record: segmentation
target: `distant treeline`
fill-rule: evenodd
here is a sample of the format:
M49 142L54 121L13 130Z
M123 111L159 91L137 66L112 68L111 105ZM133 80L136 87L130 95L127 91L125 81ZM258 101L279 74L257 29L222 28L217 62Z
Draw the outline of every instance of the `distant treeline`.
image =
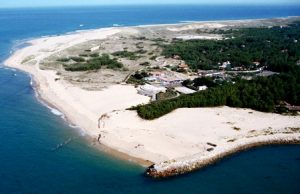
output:
M218 68L218 63L221 62L230 61L233 67L238 66L244 66L250 69L254 62L260 62L262 66L267 66L274 71L286 71L299 60L300 56L300 30L300 23L295 23L285 27L259 28L234 29L225 31L226 40L201 40L179 41L175 41L171 44L166 46L163 51L163 55L170 57L178 54L193 70L202 69L211 69Z
M196 69L209 67L219 61L224 61L228 60L236 64L242 64L246 65L252 61L259 61L266 65L271 69L280 73L269 77L257 77L249 81L237 78L234 83L224 83L220 85L212 85L208 90L195 93L168 100L153 102L149 104L136 106L131 109L137 110L140 117L151 120L162 116L178 108L207 107L213 107L226 105L232 107L249 108L260 111L269 112L275 111L275 108L282 100L294 105L300 105L300 68L297 62L300 58L300 48L297 40L300 40L300 26L299 23L287 27L275 27L268 29L263 28L251 29L243 29L233 32L237 38L231 40L215 41L210 40L200 41L196 41L176 42L166 47L164 54L171 55L179 55ZM245 44L245 48L240 46ZM219 49L223 49L222 53Z

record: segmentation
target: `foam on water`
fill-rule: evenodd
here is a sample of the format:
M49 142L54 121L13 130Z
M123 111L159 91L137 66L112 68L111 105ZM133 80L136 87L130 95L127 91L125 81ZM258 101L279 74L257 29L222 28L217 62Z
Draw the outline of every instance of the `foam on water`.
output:
M14 68L10 68L12 67L3 66L5 65L1 63L0 65L0 69L2 69L15 72L18 71Z
M200 21L192 20L187 20L185 21L177 21L180 23L193 23L198 22Z
M56 109L49 107L51 111L54 115L61 116L63 115L63 113Z
M52 114L57 116L61 118L65 121L68 122L68 126L72 128L77 130L80 134L81 136L85 136L86 134L86 133L83 129L76 125L75 125L68 121L64 113L63 113L57 109L53 107L44 101L42 99L36 87L35 86L34 80L31 74L28 74L30 78L30 85L34 91L35 96L38 101L44 106L48 109L49 109ZM11 69L10 67L9 69Z
M42 100L38 92L36 87L34 87L34 81L33 83L32 78L30 82L30 83L33 89L34 89L35 95L35 96L37 99L41 104L49 109L51 113L62 118L62 119L66 120L65 115L57 109L55 108L54 108Z
M114 24L111 26L115 27L119 27L123 25L118 24Z
M51 112L53 114L60 117L65 120L66 120L65 115L57 109L50 106L44 102L43 101L44 106L46 106Z

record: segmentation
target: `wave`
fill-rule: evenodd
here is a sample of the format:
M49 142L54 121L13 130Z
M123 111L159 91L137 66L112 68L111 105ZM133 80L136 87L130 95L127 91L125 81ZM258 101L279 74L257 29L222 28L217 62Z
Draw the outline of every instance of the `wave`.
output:
M37 96L39 100L45 107L49 109L51 113L62 118L62 119L66 120L64 113L61 112L57 109L49 105L39 98L39 94L37 94Z
M58 110L53 108L50 108L51 112L55 115L59 116L63 116L64 114Z
M12 47L10 51L10 55L11 54L20 49L27 47L31 45L30 41L36 39L34 38L25 38L27 39L15 40Z
M66 118L64 114L64 113L61 112L57 109L52 107L45 103L43 103L51 112L53 114L60 117L65 120L66 120Z
M111 26L116 27L120 27L124 25L119 24L114 24Z
M17 69L5 66L3 66L5 65L1 63L0 65L0 69L8 70L11 71L16 72L17 70Z
M30 79L30 86L35 90L34 86L34 82L33 77L30 73L29 75ZM35 92L37 93L36 90ZM36 96L37 98L37 95Z
M199 22L201 21L191 20L185 20L183 21L177 21L180 23L194 23Z
M43 100L38 92L38 88L35 87L34 79L33 79L32 75L28 75L30 76L30 84L34 91L35 95L35 96L39 103L40 103L48 109L49 109L52 114L59 117L65 121L68 125L71 128L76 129L76 130L80 135L81 136L86 136L86 134L85 130L74 124L69 121L66 117L64 113L55 108L50 104Z
M80 128L78 126L70 123L69 126L69 127L74 128Z
M53 107L41 99L41 98L38 92L36 87L33 87L34 91L35 91L35 95L38 100L40 103L51 111L51 113L62 118L62 119L66 120L65 115L57 109ZM32 85L32 86L34 85L32 77L30 82Z
M46 103L41 100L40 99L39 97L39 101L51 111L51 113L55 115L60 117L61 118L67 123L69 124L67 125L71 128L75 129L79 132L80 136L86 136L86 132L81 128L79 126L75 125L68 121L64 113L63 113L57 109L52 107Z

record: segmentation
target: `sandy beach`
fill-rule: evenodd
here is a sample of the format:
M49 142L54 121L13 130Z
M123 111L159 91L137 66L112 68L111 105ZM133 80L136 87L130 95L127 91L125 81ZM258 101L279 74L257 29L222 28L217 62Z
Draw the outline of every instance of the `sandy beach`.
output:
M221 156L225 153L230 153L242 147L259 144L269 144L281 142L300 143L300 116L285 116L277 114L259 112L248 109L240 109L225 107L207 108L179 109L167 115L153 121L146 121L139 118L136 112L125 110L129 107L149 102L151 98L137 94L135 86L122 84L115 84L97 91L84 90L63 79L53 70L40 70L40 61L54 54L78 44L97 39L101 39L132 29L128 27L119 27L95 30L84 31L66 35L42 38L29 41L31 45L15 52L10 58L5 61L5 65L22 70L32 75L39 95L44 101L52 105L65 114L68 120L85 131L94 141L101 135L100 141L103 145L130 156L155 163L155 169L161 172L184 166L191 166L200 167L195 165L204 161L212 162L213 158ZM219 28L226 24L215 22L209 23L207 22L203 24L199 23L176 27L176 25L171 27L172 32L188 28ZM25 60L30 58L30 63L23 64Z

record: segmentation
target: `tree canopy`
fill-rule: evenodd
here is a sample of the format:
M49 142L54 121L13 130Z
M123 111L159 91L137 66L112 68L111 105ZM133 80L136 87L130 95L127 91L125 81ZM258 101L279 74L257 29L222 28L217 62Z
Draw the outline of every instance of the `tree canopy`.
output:
M132 107L138 112L139 116L145 119L154 119L162 116L178 108L205 107L211 107L227 105L231 107L250 108L260 111L269 112L275 111L275 108L282 100L294 105L300 105L300 68L299 64L300 56L300 27L300 23L296 23L286 27L239 29L227 33L236 38L218 41L210 40L179 41L165 47L163 53L167 56L179 55L184 60L194 69L208 69L215 68L215 64L224 61L231 61L233 65L250 65L254 60L268 66L269 69L280 73L269 77L257 77L249 81L238 78L235 82L225 82L221 84L213 84L210 79L200 78L194 80L194 84L198 85L205 84L211 84L208 90L181 96L167 100L153 102L149 104ZM187 80L184 84L191 84Z

